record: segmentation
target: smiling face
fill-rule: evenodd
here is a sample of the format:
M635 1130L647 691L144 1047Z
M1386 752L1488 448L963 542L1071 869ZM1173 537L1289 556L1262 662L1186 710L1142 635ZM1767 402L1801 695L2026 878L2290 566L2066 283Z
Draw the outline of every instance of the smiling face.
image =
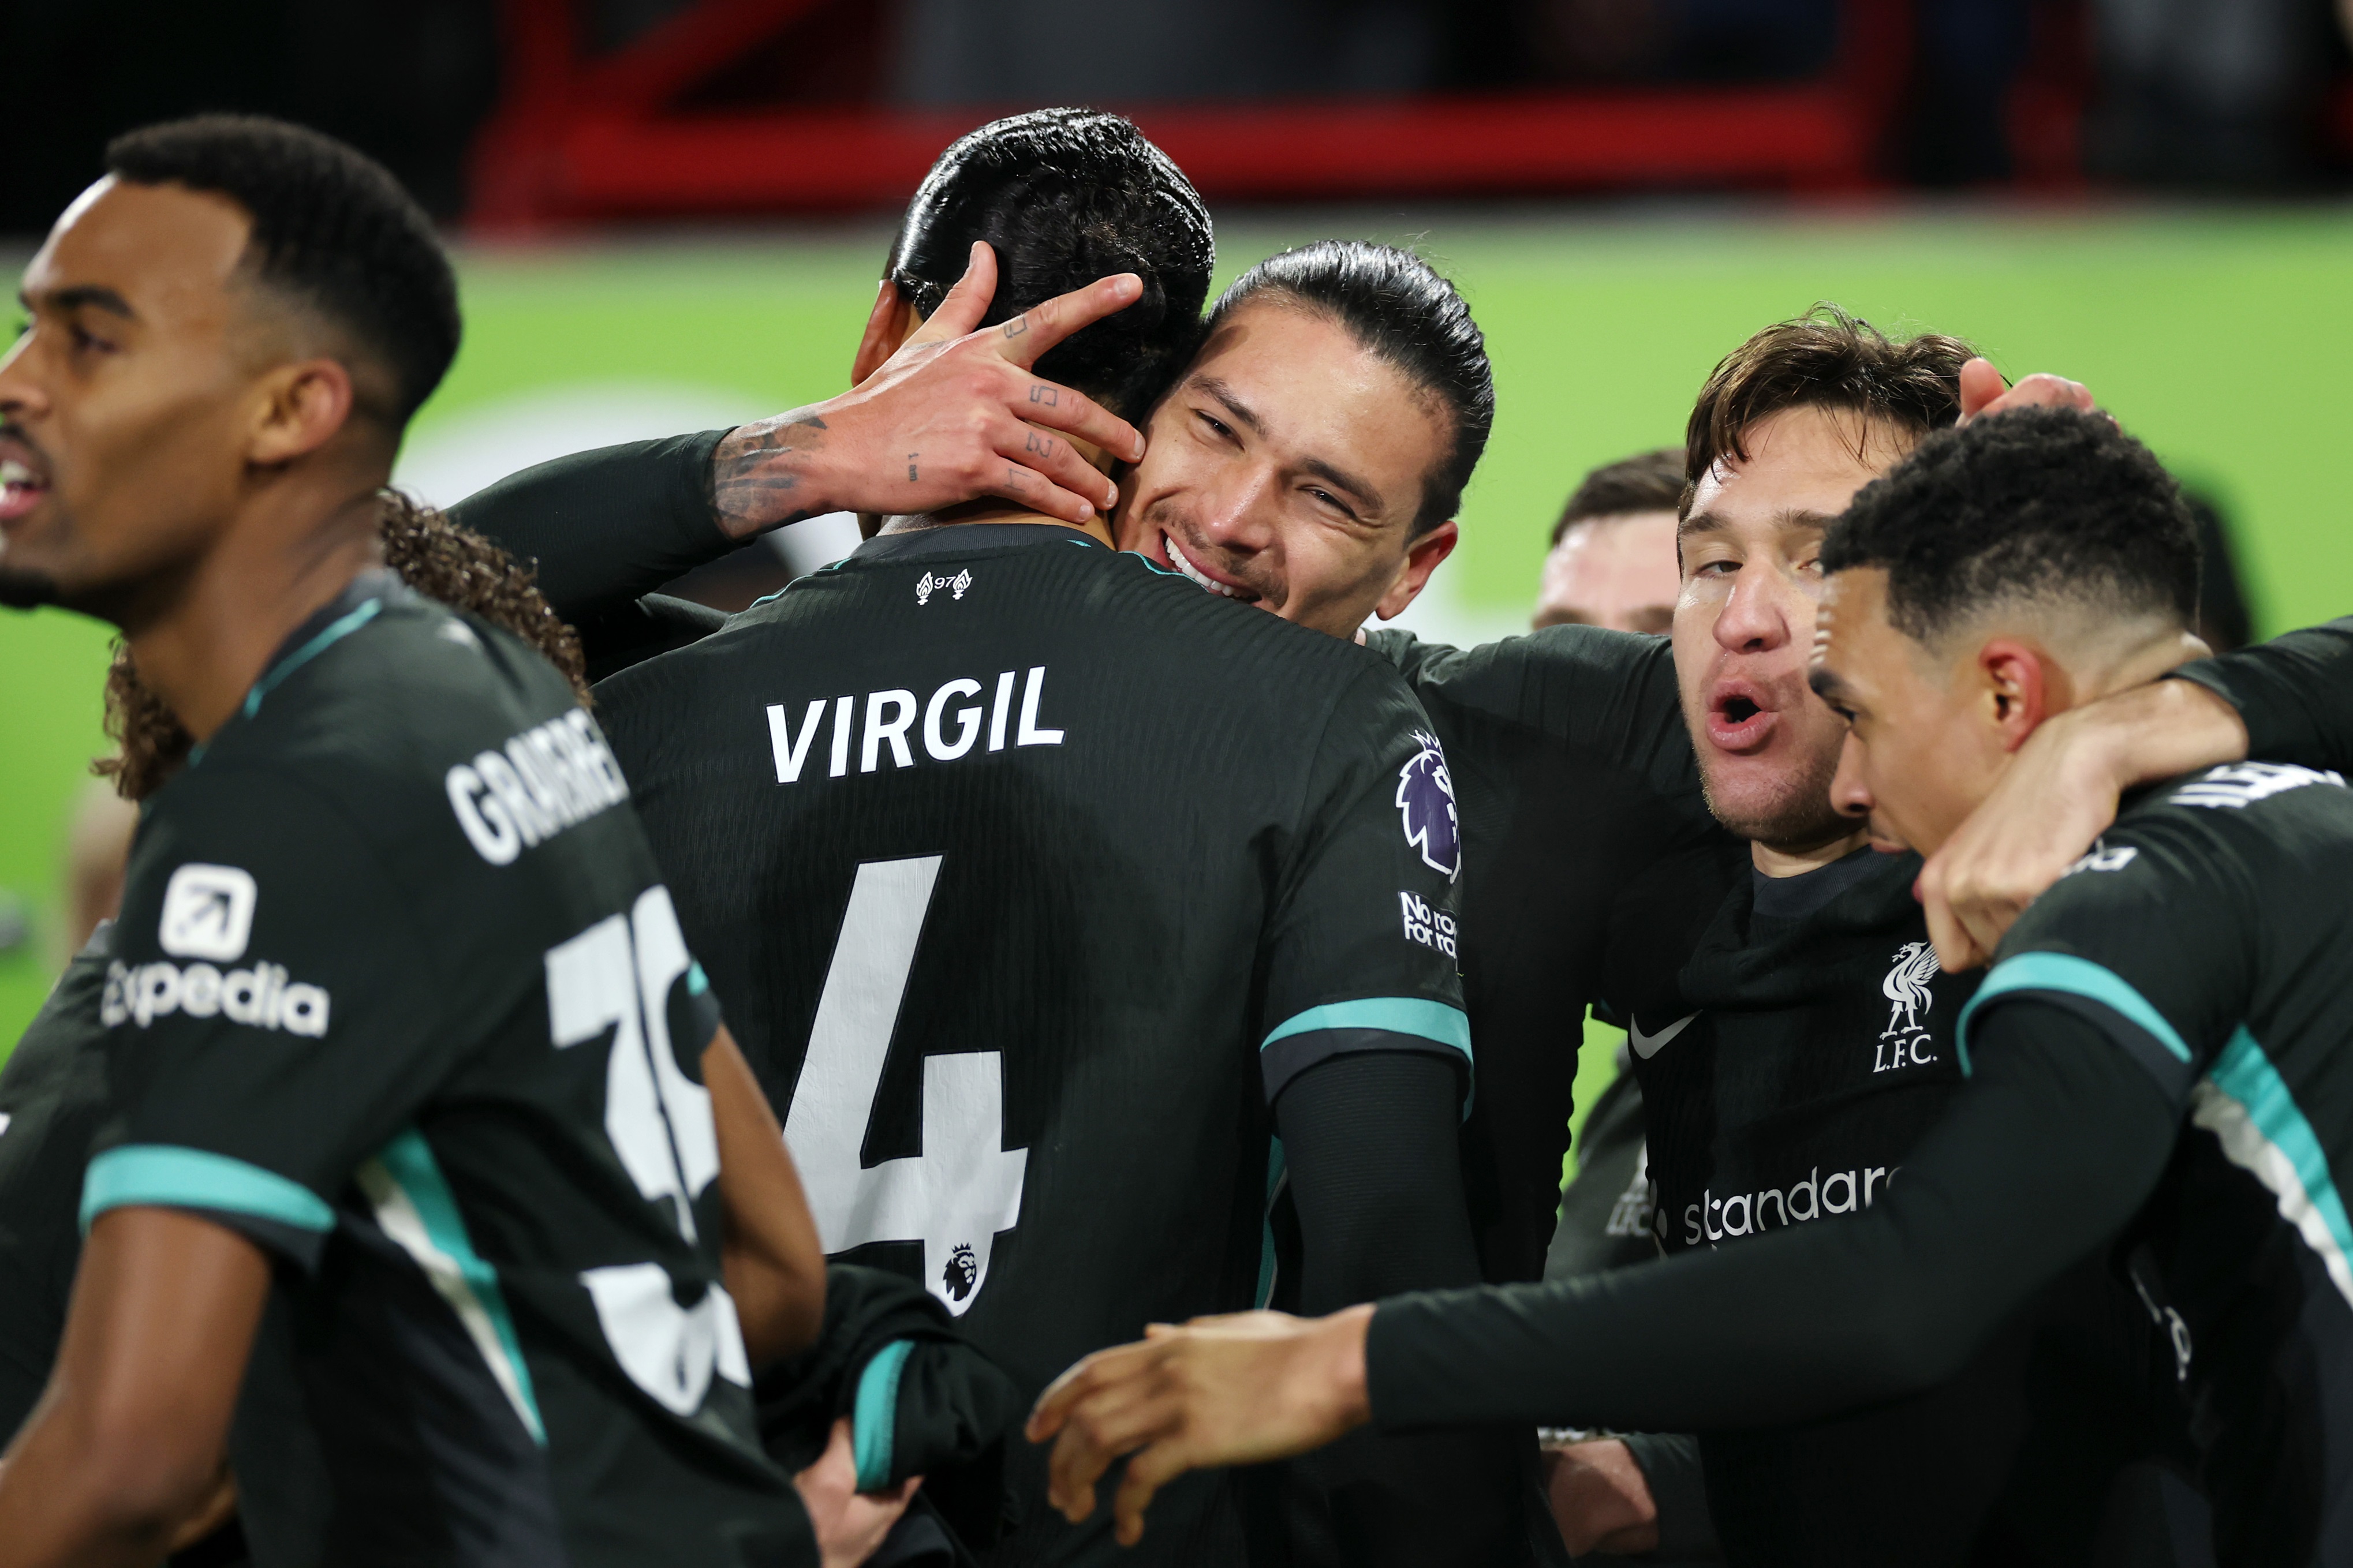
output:
M1386 361L1362 347L1344 325L1321 312L1264 300L1234 309L1151 416L1145 458L1124 479L1115 541L1216 592L1327 633L1348 637L1372 616L1393 616L1412 601L1458 537L1451 520L1414 538L1426 478L1446 456L1452 431L1444 410Z
M1837 574L1823 596L1812 656L1811 684L1850 727L1832 788L1833 798L1850 812L1870 812L1878 833L1926 856L1936 852L1992 788L2009 755L1997 703L1961 677L1969 661L1941 669L1934 653L1890 626L1886 615L1887 572L1878 567L1856 567Z
M1844 723L1810 692L1807 675L1822 584L1818 557L1824 529L1861 487L1899 458L1911 443L1856 415L1802 405L1767 416L1742 433L1748 458L1722 459L1698 483L1678 536L1683 584L1672 634L1681 696L1712 811L1732 831L1773 848L1799 852L1820 848L1860 831L1862 823L1834 808L1830 789L1843 736Z
M232 201L176 187L126 184L104 179L69 208L26 271L22 297L29 324L0 366L0 603L61 602L120 622L137 586L195 555L233 510L242 476L238 438L252 376L235 333L244 308L232 280L247 245L248 220Z

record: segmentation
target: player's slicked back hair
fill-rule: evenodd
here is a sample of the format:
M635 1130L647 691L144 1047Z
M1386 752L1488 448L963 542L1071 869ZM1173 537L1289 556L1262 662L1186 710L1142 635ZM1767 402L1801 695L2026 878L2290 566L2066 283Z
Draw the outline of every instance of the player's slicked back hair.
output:
M1701 389L1687 427L1683 508L1687 512L1694 489L1721 458L1747 459L1744 436L1764 418L1796 407L1818 407L1858 414L1914 439L1953 424L1959 417L1959 370L1978 352L1965 340L1932 332L1897 341L1826 301L1800 317L1763 329L1720 362Z
M1932 643L1988 608L2015 603L2086 607L2123 623L2154 617L2184 628L2194 623L2198 608L2199 549L2196 524L2176 482L2149 450L2105 416L2070 409L2030 408L1977 420L1966 427L1932 434L1892 470L1862 488L1826 536L1820 560L1826 574L1874 565L1886 570L1889 624L1917 642Z
M1451 422L1451 448L1424 483L1424 496L1412 528L1416 536L1453 517L1487 441L1493 419L1494 390L1482 335L1453 285L1418 256L1398 247L1360 241L1328 239L1276 254L1257 264L1228 288L1210 312L1210 332L1234 310L1264 296L1327 314L1344 325L1365 349L1385 360L1446 410Z
M996 253L999 281L982 324L994 324L1105 276L1133 271L1145 286L1138 301L1061 342L1037 363L1037 373L1082 392L1126 417L1141 416L1188 360L1198 340L1199 320L1215 259L1210 217L1196 190L1166 154L1120 115L1061 107L999 120L968 133L944 152L916 193L889 257L886 272L903 298L929 318L966 268L972 243L986 240Z
M1685 487L1684 453L1679 448L1659 448L1595 468L1588 473L1568 500L1551 533L1550 542L1556 547L1571 526L1589 519L1624 516L1637 513L1678 510Z
M379 532L386 565L415 591L502 627L532 646L564 675L584 707L591 702L582 652L574 630L560 619L535 586L532 569L514 561L503 549L400 491L386 489L379 494ZM116 752L92 763L93 773L111 780L117 794L134 804L153 795L185 764L194 740L169 708L143 683L124 646L118 639L104 690L104 728L118 743Z
M341 142L296 125L263 117L208 115L154 125L117 137L106 149L105 168L119 180L143 185L174 184L226 196L244 209L252 226L245 263L259 284L290 297L350 335L353 347L393 374L395 405L369 411L398 429L438 384L459 347L460 321L454 275L427 215L385 168Z

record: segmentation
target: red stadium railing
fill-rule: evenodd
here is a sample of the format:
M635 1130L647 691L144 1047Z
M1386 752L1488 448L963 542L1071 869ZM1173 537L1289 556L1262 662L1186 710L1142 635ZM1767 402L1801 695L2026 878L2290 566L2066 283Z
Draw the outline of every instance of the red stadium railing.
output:
M1213 200L1534 193L1663 185L1862 190L1908 73L1911 9L1900 0L1847 0L1837 62L1818 79L1772 87L1552 91L1407 100L1318 99L1225 105L1138 105L1131 113ZM506 94L474 150L471 222L490 231L618 218L857 209L903 203L942 147L998 110L901 111L865 106L693 112L674 107L698 85L809 16L821 0L702 0L621 49L595 59L582 58L573 0L503 0Z

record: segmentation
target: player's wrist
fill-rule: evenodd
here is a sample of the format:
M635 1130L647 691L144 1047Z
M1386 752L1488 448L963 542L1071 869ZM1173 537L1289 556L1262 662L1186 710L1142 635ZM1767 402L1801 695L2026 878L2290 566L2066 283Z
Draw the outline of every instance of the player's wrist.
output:
M1306 1363L1317 1426L1336 1435L1366 1424L1371 1420L1366 1361L1366 1342L1375 1307L1368 1303L1345 1309L1314 1321L1309 1332Z
M849 498L850 465L844 454L844 444L827 416L840 398L791 411L731 429L713 450L711 466L712 512L714 522L728 538L742 542L768 531L830 511L859 510Z

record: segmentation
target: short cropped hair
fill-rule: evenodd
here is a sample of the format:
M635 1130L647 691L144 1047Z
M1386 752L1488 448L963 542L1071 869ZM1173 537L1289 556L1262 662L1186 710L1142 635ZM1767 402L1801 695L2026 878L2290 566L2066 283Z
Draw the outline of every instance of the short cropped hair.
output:
M2062 408L2030 408L1979 419L1962 428L1931 435L1893 469L1863 487L1826 534L1820 559L1825 574L1875 565L1888 573L1887 614L1891 625L1915 641L1930 645L1987 608L2010 601L2086 605L2120 619L2156 617L2186 628L2196 620L2199 589L2199 544L2195 521L2177 483L2149 450L2103 416Z
M1058 107L993 121L959 139L941 155L915 194L887 259L886 273L902 298L928 318L965 271L973 242L987 241L996 253L999 280L982 323L996 324L1105 276L1133 271L1145 286L1139 300L1071 336L1039 359L1035 369L1131 418L1144 413L1175 378L1194 352L1215 259L1210 217L1198 194L1166 153L1118 114Z
M1662 447L1600 466L1589 470L1570 497L1551 531L1550 544L1556 547L1571 527L1586 520L1657 511L1678 512L1685 487L1684 455L1681 449Z
M1812 406L1862 415L1914 440L1958 419L1960 367L1978 352L1964 340L1934 332L1893 340L1868 322L1824 301L1800 317L1763 329L1718 363L1702 388L1687 426L1683 491L1678 510L1687 511L1694 488L1722 458L1746 460L1746 434L1763 419L1793 408Z
M1419 257L1394 247L1335 238L1285 251L1261 261L1228 288L1209 314L1210 333L1235 310L1264 294L1328 316L1345 327L1363 348L1385 361L1444 408L1450 422L1450 448L1424 481L1424 495L1411 531L1417 537L1454 516L1492 431L1495 393L1482 335L1454 286Z
M144 185L174 184L226 196L242 207L251 224L246 262L259 283L294 300L351 335L353 345L393 374L395 406L379 412L397 431L440 382L459 345L460 321L455 277L427 216L385 168L343 142L301 126L265 117L207 115L150 126L116 138L106 149L105 167L120 181Z

